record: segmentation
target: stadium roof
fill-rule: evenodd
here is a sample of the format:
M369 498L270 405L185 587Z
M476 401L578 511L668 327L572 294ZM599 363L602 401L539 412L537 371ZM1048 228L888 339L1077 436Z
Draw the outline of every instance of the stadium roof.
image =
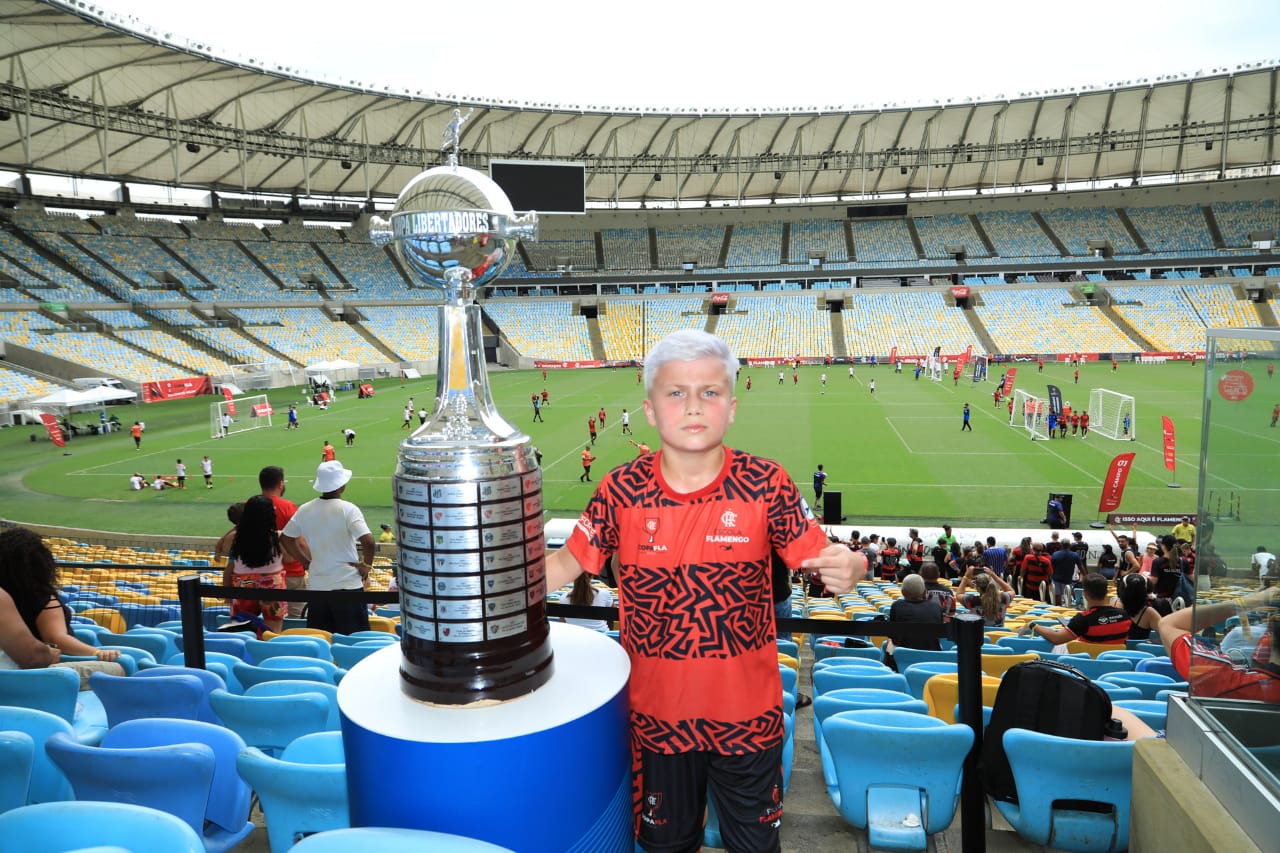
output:
M0 47L8 73L0 88L0 168L148 183L202 186L215 190L312 196L393 197L419 170L443 162L442 134L455 109L474 110L463 129L460 161L485 171L491 159L575 161L586 166L588 202L651 204L887 198L912 194L1094 183L1102 187L1152 179L1212 179L1221 175L1270 174L1275 163L1280 65L1266 62L1161 78L1116 81L1101 88L1008 93L995 99L829 112L818 109L751 112L678 110L650 112L495 101L443 100L433 94L303 79L296 70L250 59L230 60L214 55L211 47L156 31L128 32L117 17L82 0L0 0Z

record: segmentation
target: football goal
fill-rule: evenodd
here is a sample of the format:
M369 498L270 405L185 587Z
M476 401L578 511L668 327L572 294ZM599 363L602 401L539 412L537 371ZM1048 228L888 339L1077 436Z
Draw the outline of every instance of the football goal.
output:
M1102 388L1097 388L1090 391L1088 412L1090 432L1115 440L1136 440L1136 416L1134 397Z
M1033 440L1038 438L1048 440L1047 423L1048 405L1046 401L1019 389L1015 389L1013 399L1013 407L1010 413L1009 425L1014 428L1026 430Z
M266 395L254 395L211 403L211 437L218 438L235 433L272 425L272 408Z

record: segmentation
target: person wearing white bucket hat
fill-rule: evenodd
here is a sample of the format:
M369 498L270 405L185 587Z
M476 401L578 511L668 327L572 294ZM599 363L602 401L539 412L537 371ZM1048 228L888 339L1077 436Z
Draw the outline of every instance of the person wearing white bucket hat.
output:
M340 498L353 473L335 459L319 464L313 487L321 496L301 506L282 531L281 539L286 548L303 554L305 562L309 562L310 590L361 590L371 568L376 548L375 541L359 507ZM348 633L369 628L368 611L363 602L311 602L307 612L307 626L337 633Z

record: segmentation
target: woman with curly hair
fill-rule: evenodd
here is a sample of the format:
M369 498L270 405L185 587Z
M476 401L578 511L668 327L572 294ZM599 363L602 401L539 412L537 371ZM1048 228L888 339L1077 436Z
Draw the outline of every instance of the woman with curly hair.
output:
M115 662L121 653L117 650L97 648L81 641L71 631L70 611L58 597L57 567L52 554L39 535L27 528L15 527L0 532L0 669L41 668L57 664L77 669L84 680L89 669L124 675L123 668L114 663L110 666L82 666L74 662L60 664L61 654L96 658L97 662Z
M224 572L224 585L242 588L271 589L286 590L282 550L276 526L275 507L270 497L259 494L246 501L230 547L228 566ZM230 607L233 619L238 612L252 616L260 615L268 630L278 633L282 630L288 604L282 601L238 599L231 602Z

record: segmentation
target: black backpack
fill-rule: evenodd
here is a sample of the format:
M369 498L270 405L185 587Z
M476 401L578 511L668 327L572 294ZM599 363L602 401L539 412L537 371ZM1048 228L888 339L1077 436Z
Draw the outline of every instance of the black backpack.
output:
M1010 728L1021 728L1062 737L1101 741L1111 722L1112 706L1108 693L1075 667L1055 661L1033 659L1011 667L1001 680L989 723L984 734L980 768L986 793L995 799L1016 803L1017 797L1012 773L1003 745L1003 733Z

